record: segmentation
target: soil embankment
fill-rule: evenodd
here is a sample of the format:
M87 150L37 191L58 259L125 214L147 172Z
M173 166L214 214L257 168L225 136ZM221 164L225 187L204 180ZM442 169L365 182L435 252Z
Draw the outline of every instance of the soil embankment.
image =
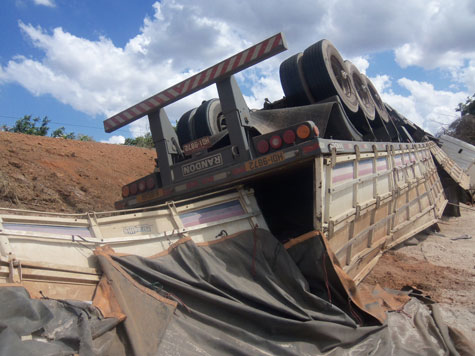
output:
M4 132L0 132L0 207L46 211L77 212L114 210L114 201L119 200L122 186L153 171L156 154L154 150L134 147L93 142L85 142Z

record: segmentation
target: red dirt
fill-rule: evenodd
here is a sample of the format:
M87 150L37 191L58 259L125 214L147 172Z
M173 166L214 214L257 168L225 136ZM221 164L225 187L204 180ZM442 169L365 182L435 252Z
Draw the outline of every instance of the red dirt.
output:
M46 211L77 212L114 210L114 201L120 200L121 189L123 185L152 172L154 167L155 150L93 142L85 142L4 132L0 132L0 207Z
M370 285L380 284L382 286L393 289L398 290L405 286L410 286L422 291L425 295L429 295L435 301L449 303L453 301L443 292L446 290L470 289L475 287L475 283L469 280L474 276L465 270L455 268L435 265L424 260L418 259L396 251L389 251L381 257L376 266L372 271L364 280L363 284Z

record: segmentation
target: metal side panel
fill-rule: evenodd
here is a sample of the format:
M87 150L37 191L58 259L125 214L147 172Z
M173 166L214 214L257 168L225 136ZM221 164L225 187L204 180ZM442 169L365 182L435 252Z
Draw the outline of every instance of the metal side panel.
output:
M430 145L430 150L434 156L437 161L442 167L450 176L456 182L460 185L463 189L468 190L470 189L470 178L459 165L446 154L442 149L438 147L435 143L431 142Z
M434 162L430 153L430 144L423 144L387 146L386 151L375 151L371 153L360 153L357 149L354 154L332 154L323 158L320 167L317 158L315 166L315 202L323 201L315 206L315 226L326 231L330 246L335 253L345 271L358 282L371 270L383 252L437 222L447 202Z
M447 135L442 135L438 138L441 144L441 149L453 160L466 172L469 170L471 166L475 165L475 146L468 143Z
M96 259L93 253L95 247L107 244L111 246L116 252L144 256L151 256L166 250L179 239L188 235L196 242L206 242L258 226L264 229L269 229L259 209L252 190L230 189L220 194L208 195L177 202L169 202L153 208L136 209L129 211L84 214L82 218L42 217L32 215L2 215L3 228L0 232L1 251L4 259L13 258L17 261L37 261L41 263L52 263L63 266L67 270L75 267L96 268Z

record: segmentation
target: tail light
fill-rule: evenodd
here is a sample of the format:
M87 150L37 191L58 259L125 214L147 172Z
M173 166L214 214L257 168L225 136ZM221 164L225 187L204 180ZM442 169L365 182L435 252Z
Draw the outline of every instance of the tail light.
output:
M132 195L136 195L138 191L138 185L135 181L134 183L130 184L129 188L130 190L130 194Z
M136 194L144 192L148 190L151 190L155 188L157 184L155 177L151 175L142 179L131 183L122 187L122 197L125 198L136 195Z
M122 189L122 197L125 198L129 196L130 194L129 186L125 185L127 186L123 186Z
M150 190L154 188L155 186L155 179L152 177L148 177L146 181L146 185L148 190Z
M275 135L270 138L270 146L274 149L279 149L282 145L282 139L279 135Z
M252 138L254 146L258 155L262 155L266 154L297 145L299 145L305 141L313 140L319 136L319 132L318 128L313 121L307 121L298 123L283 129L261 135L256 136Z
M257 143L257 149L259 153L263 154L268 152L269 148L269 142L268 144L267 140L262 140Z
M297 129L297 136L301 139L305 139L309 137L311 132L309 126L302 124Z
M295 142L296 136L294 132L295 131L288 129L290 130L285 131L283 135L283 141L287 144L292 144Z

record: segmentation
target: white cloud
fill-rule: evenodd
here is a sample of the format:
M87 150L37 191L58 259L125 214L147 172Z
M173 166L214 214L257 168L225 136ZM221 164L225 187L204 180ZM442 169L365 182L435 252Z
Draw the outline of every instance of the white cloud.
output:
M457 82L462 83L467 87L469 92L471 93L475 93L475 59L470 61L466 67L458 69L454 69L452 73L453 77Z
M457 118L455 110L458 104L463 101L468 96L467 92L453 92L441 90L436 90L432 84L425 82L420 82L404 78L397 79L397 84L409 91L410 95L406 96L395 94L390 81L386 80L382 90L379 91L383 100L409 119L424 129L434 134ZM378 83L377 79L372 78L373 83Z
M55 0L33 0L33 1L36 5L40 5L50 7L55 7L56 5L54 1Z
M124 144L125 140L125 137L120 135L116 136L115 134L114 136L112 136L107 140L103 140L99 141L102 143L115 144Z
M350 58L349 61L353 63L358 69L362 74L366 74L366 70L367 70L369 66L369 62L367 57L359 56L355 56L357 57Z
M378 76L370 78L371 81L379 93L383 92L386 89L391 87L392 83L392 82L389 76L387 75L378 75Z
M448 108L453 112L452 102L468 92L475 92L475 2L468 0L445 0L442 7L440 0L397 0L383 3L378 0L354 1L337 0L332 2L301 0L277 3L273 0L250 1L165 0L155 3L153 16L145 18L139 34L129 40L125 46L119 48L107 36L93 40L81 38L58 27L51 32L20 22L19 26L29 40L44 53L42 59L17 55L0 68L0 83L17 82L35 95L50 94L58 100L90 115L107 116L114 114L277 32L284 31L289 45L289 51L266 61L237 75L250 107L261 108L264 99L277 100L283 95L279 80L278 69L281 61L322 38L327 38L365 74L369 66L372 55L382 51L394 51L396 61L402 67L415 66L440 69L456 87L454 92L442 92L405 78L391 78L383 73L372 80L388 102L404 105L399 111L410 113L420 123L429 125L428 119ZM172 122L176 121L183 113L207 99L218 96L213 85L166 108ZM134 136L143 135L147 129L147 120L143 119L128 126ZM395 83L408 91L410 96L395 95ZM34 0L43 5L54 4L54 0ZM439 101L423 97L419 92L435 96Z

